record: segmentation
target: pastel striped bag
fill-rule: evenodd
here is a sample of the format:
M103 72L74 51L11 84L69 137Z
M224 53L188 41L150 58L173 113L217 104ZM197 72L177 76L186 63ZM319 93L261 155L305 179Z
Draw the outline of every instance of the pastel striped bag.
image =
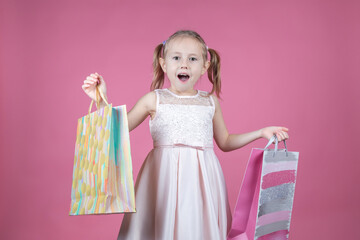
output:
M287 151L286 144L284 140L285 149L278 150L278 140L274 135L264 149L253 148L250 156L237 201L233 216L232 225L226 240L287 240L289 237L290 223L294 197L295 185L299 153ZM275 149L267 149L272 142L275 142Z
M83 117L78 120L74 162L73 169L73 178L71 194L71 203L69 215L99 214L132 212L136 212L135 203L132 165L126 107L125 105L116 107L112 107L106 100L102 93L96 88L97 99L103 98L107 106L90 114L93 102L90 103L89 114Z

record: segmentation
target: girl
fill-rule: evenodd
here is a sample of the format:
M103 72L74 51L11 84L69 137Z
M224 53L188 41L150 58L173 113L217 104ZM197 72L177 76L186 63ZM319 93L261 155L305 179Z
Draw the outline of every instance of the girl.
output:
M213 150L213 137L221 151L231 151L242 147L259 138L264 138L268 139L275 134L280 141L288 139L287 128L281 127L268 127L244 134L229 134L224 122L218 98L221 89L220 68L220 59L218 54L215 50L208 48L200 35L192 31L178 31L156 47L153 60L154 76L151 87L152 91L141 97L128 114L129 132L135 128L150 115L149 124L154 146L146 158L139 172L135 187L136 205L137 213L125 214L117 239L142 240L188 240L199 239L213 240L226 239L227 233L231 226L231 214L228 201L226 186L220 164ZM95 100L95 88L98 83L102 91L106 92L105 82L99 74L95 73L87 77L82 88L89 97ZM194 89L194 85L206 71L213 87L210 93ZM168 89L162 89L165 73L171 85ZM101 102L100 107L106 106Z

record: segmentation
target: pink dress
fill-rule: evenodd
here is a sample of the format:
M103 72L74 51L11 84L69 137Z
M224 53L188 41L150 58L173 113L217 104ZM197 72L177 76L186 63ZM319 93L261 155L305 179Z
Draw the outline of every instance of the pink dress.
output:
M125 214L117 240L225 240L231 225L231 212L229 206L225 181L221 167L213 149L213 127L212 120L214 115L215 107L212 97L206 92L200 90L195 96L179 96L166 89L155 89L157 99L156 114L153 120L150 119L149 125L154 144L154 148L148 154L139 172L135 186L136 206L137 213Z

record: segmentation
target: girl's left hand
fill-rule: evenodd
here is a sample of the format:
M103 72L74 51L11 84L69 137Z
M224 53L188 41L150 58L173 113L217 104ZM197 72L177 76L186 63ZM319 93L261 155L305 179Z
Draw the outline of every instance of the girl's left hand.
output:
M278 127L272 126L274 127L266 127L260 130L261 134L261 137L266 138L268 141L273 135L277 135L276 136L279 142L285 140L286 140L290 137L289 136L287 132L288 132L288 128L284 127Z

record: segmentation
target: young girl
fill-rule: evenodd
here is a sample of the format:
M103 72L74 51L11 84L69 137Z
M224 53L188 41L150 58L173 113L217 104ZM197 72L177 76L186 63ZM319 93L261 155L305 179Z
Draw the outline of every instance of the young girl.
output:
M224 122L218 98L221 89L220 68L220 58L216 51L207 47L201 36L194 31L178 31L156 47L153 60L154 76L151 87L152 91L141 97L128 114L129 132L135 128L150 115L150 120L149 124L154 146L146 158L139 172L135 186L136 205L137 213L125 214L117 239L142 240L191 240L198 239L215 240L226 239L227 233L231 225L231 214L228 201L226 186L221 167L213 149L213 137L221 151L230 151L240 148L257 139L262 138L268 139L275 134L280 141L288 139L287 128L281 127L268 127L244 134L229 134ZM98 83L102 92L106 92L105 82L99 74L95 73L87 77L82 87L86 94L95 100L95 88ZM208 77L213 86L211 93L193 89L194 85L205 72L208 72ZM162 89L165 73L171 85L168 89ZM99 104L103 107L104 103Z

